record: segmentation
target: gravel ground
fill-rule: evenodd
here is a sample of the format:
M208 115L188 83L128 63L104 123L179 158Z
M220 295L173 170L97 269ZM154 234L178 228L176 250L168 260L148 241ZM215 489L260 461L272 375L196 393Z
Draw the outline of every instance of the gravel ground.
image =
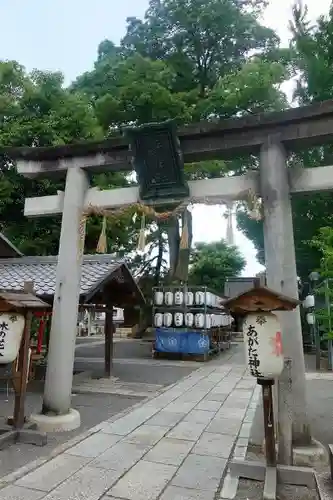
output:
M24 444L16 444L0 452L0 478L33 460L46 456L56 447L84 431L139 402L142 398L117 395L88 393L73 395L72 406L80 411L82 424L80 429L67 433L56 433L48 435L48 442L46 446L41 448ZM137 382L153 384L166 385L172 384L181 378L191 373L196 367L176 366L150 366L149 363L143 365L135 364L135 359L151 359L151 344L146 342L126 340L115 342L115 357L133 360L131 364L115 363L113 372L114 376L125 382ZM91 370L95 372L102 372L104 360L99 362L97 358L104 357L104 345L86 347L82 345L76 349L76 356L88 358L76 364L75 368L81 370ZM27 415L41 410L43 383L33 383L33 392L27 393L26 410ZM10 392L8 399L6 393L0 389L0 418L11 416L13 409L13 396ZM89 358L94 358L98 362L89 363ZM198 363L198 368L202 365Z
M141 399L136 397L134 398L104 394L102 395L94 394L73 396L73 407L80 411L81 417L81 427L74 431L63 433L52 433L48 434L48 442L46 446L42 447L18 443L0 451L0 478L33 460L47 456L53 449L92 427L133 405L139 402ZM26 414L28 415L34 412L39 412L42 404L42 394L28 393L26 404ZM11 393L8 399L6 393L0 393L0 417L7 417L12 414L13 402L13 396Z
M114 344L114 358L125 358L129 359L133 358L144 359L151 359L151 342L149 342L138 340L125 340L117 340ZM100 358L104 358L104 344L102 343L98 345L88 345L94 341L87 341L85 342L78 342L76 349L76 356L79 357Z
M306 487L291 486L285 485L278 485L277 498L279 500L318 500L317 493ZM262 500L263 490L263 483L261 482L240 479L238 490L235 500ZM247 459L264 461L264 457L262 453L258 452L253 449L249 449L247 455Z

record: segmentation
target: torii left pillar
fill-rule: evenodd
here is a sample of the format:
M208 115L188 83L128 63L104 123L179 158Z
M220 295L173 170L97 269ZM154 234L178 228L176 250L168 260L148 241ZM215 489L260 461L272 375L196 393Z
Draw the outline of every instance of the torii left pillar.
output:
M87 174L81 168L71 167L67 171L58 259L49 348L42 413L32 416L32 420L43 430L47 432L67 431L80 427L80 414L75 410L71 409L71 399L76 338L77 330L77 319L79 300L84 239L81 222L85 199L89 184Z

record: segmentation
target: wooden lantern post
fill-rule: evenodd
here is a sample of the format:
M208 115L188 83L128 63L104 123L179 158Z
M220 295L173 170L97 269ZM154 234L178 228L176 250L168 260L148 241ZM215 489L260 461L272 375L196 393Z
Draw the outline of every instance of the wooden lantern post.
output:
M299 301L282 295L270 289L263 287L257 281L254 288L224 303L224 306L232 312L243 317L243 325L244 343L246 351L246 361L250 374L257 379L257 383L262 386L263 406L265 438L265 451L266 463L234 459L230 465L231 474L255 480L264 480L264 500L276 500L277 478L287 484L304 485L315 488L315 478L313 470L282 465L277 465L275 433L272 388L275 380L279 378L284 368L284 362L281 327L275 311L290 311L297 307Z
M30 335L32 315L33 311L47 310L50 306L39 299L33 294L33 284L27 281L24 285L24 292L0 291L0 378L12 382L15 394L13 417L8 418L7 424L0 428L0 449L18 441L41 446L46 445L46 434L40 432L27 422L25 416L25 401L29 370Z

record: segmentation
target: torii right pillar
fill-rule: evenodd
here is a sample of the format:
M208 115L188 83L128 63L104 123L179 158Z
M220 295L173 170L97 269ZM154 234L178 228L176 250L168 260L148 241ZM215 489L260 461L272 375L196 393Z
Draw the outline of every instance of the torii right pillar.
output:
M289 297L298 298L298 283L297 276L290 189L286 161L286 152L278 137L269 137L261 149L260 160L260 185L264 211L264 237L267 286ZM292 311L279 313L282 328L284 352L286 357L291 359L291 379L293 390L292 409L288 408L288 396L285 392L286 383L280 385L278 397L279 405L279 416L281 420L292 418L292 443L297 446L308 446L311 442L311 434L307 415L305 369L300 313L299 307Z

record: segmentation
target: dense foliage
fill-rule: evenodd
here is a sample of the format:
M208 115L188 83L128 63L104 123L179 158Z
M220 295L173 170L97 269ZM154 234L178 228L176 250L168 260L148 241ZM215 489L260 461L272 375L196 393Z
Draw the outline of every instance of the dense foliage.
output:
M298 3L293 8L293 19L291 25L292 39L291 46L296 83L294 97L296 105L305 105L333 98L333 77L331 69L333 60L333 5L327 16L321 16L315 24L309 22L307 8ZM308 243L320 232L320 228L332 225L333 217L333 200L331 192L292 196L297 267L299 276L306 280L310 272L320 266L321 254L318 247ZM297 153L290 160L290 164L296 163L308 167L313 167L332 164L333 158L333 150L331 145ZM238 214L238 224L243 231L254 243L258 251L259 260L263 260L263 248L264 248L262 223L251 220L243 213Z
M245 266L245 260L238 249L228 245L223 241L208 243L197 243L194 247L191 258L191 263L189 277L189 283L193 285L205 286L221 294L224 294L224 285L227 277L240 275Z

